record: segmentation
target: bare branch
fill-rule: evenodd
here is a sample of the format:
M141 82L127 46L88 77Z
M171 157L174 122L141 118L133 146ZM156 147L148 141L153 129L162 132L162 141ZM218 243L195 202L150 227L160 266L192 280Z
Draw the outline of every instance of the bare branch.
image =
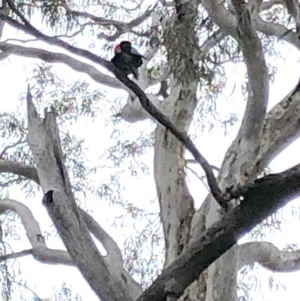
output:
M246 4L238 0L231 0L234 6L237 14L238 23L237 32L238 36L237 40L242 50L247 68L249 90L248 91L248 99L245 113L240 130L242 136L246 137L246 143L255 148L260 136L266 112L269 93L269 81L267 68L261 43L251 23L251 16Z
M28 238L33 248L29 250L25 250L18 252L1 256L0 257L0 262L5 260L14 259L28 255L32 255L37 260L42 263L52 264L75 265L66 251L60 250L48 249L46 245L38 223L31 212L28 207L21 203L10 199L0 200L0 214L8 210L13 211L20 216ZM81 214L90 232L101 242L108 253L108 256L104 258L106 263L109 265L111 274L118 278L126 278L127 285L130 289L135 291L138 296L142 292L140 287L125 270L123 266L122 255L120 250L115 242L95 220L88 214L81 209L77 207L78 213ZM37 173L34 167L30 167L32 174L36 174L37 177ZM39 185L38 179L36 177L36 181Z
M62 5L68 12L75 16L82 17L89 19L99 25L107 27L108 26L113 26L117 29L115 34L111 36L104 34L99 34L98 38L104 38L109 41L113 41L120 37L123 34L131 31L133 28L138 26L146 20L151 14L151 13L156 6L154 6L151 10L149 6L140 16L135 19L125 23L120 21L115 20L111 20L96 16L87 12L75 11L70 8L66 2L62 3Z
M15 162L7 160L0 159L0 173L10 173L22 176L28 179L32 180L38 184L39 184L39 182L37 172L35 168L33 167L20 162Z
M31 255L37 260L44 263L55 264L73 265L71 259L66 251L49 249L47 248L39 225L29 208L23 204L17 201L5 198L7 199L0 200L0 215L8 210L15 212L21 219L23 225L26 231L27 238L28 238L33 248L32 250L27 250L16 253L6 255L1 257L0 260L4 260L11 259L27 255Z
M34 257L33 258L41 263L50 264L50 265L59 264L63 265L74 266L74 265L69 255L66 251L61 250L57 250L45 248L44 249L40 248L41 249L31 249L4 255L0 256L0 262L2 261L6 261L12 259L16 259L21 257L30 255Z
M262 2L261 6L260 7L260 11L265 11L271 9L273 6L282 4L284 3L283 0L269 0L271 1Z
M79 72L84 73L91 77L92 79L101 84L114 88L121 89L125 87L118 81L114 78L108 76L98 71L95 67L64 54L54 52L50 52L42 49L22 46L0 42L0 48L3 52L29 58L36 58L51 63L62 63Z
M61 238L64 243L73 262L78 268L91 287L102 300L110 300L114 301L124 300L131 301L137 297L141 292L128 285L126 277L117 277L109 270L109 266L101 255L90 234L81 214L78 211L72 193L67 171L63 161L63 157L59 139L58 129L54 109L49 112L45 112L45 119L40 119L37 113L29 92L27 98L28 124L28 141L36 164L41 186L45 193L43 202ZM118 290L114 289L118 286Z
M0 213L4 213L5 211L9 210L13 211L19 215L26 230L26 233L29 240L33 248L39 249L40 247L44 248L44 242L39 240L38 237L42 237L42 235L39 224L38 224L33 215L31 211L26 206L19 202L13 200L7 199L2 199L0 202Z
M261 32L269 36L275 36L287 42L295 47L299 50L300 50L300 40L297 34L297 33L291 31L287 33L288 29L282 25L264 21L258 15L253 17L253 23L256 29Z
M299 121L300 107L300 77L298 84L292 92L280 102L267 114L264 126L263 135L262 134L260 145L261 145L260 150L257 156L257 162L262 166L267 166L271 160L275 158L283 149L289 145L299 137L300 133L300 125Z
M30 255L33 255L33 249L27 249L29 250L24 250L22 251L9 254L3 255L0 256L0 262L5 261L12 259L16 259L22 257Z
M96 26L96 24L89 22L81 24L78 25L80 28L76 31L71 34L67 35L67 34L60 35L56 35L53 37L60 38L72 38L83 32L84 28L87 26ZM5 40L2 41L5 42L14 42L25 43L23 44L30 42L35 42L39 40L37 38L24 40L22 39L9 38Z
M11 55L9 53L1 52L0 55L0 61L5 60L7 58L9 57L7 56Z
M246 265L252 264L257 262L265 268L275 272L292 272L300 270L300 250L292 251L281 251L275 246L271 243L267 242L250 242L238 246L239 258L239 269Z
M54 37L46 36L35 28L22 16L22 21L27 25L23 25L10 18L0 11L0 18L16 28L20 29L50 44L59 46L72 53L93 60L109 70L110 71L115 73L116 77L130 89L139 97L141 104L146 111L158 121L158 122L167 127L168 130L177 137L194 156L195 158L203 168L206 174L208 183L212 193L218 202L224 206L223 197L209 164L205 158L200 153L187 135L176 128L169 119L153 106L141 88L126 77L118 70L115 67L112 63L86 50L74 47L65 42Z
M117 266L123 267L123 262L121 250L119 248L117 244L111 237L90 215L80 208L78 208L78 210L82 216L89 230L101 243L106 250L108 254L108 260L112 262L115 265L119 265Z
M215 198L221 206L226 206L226 202L224 202L223 195L218 185L209 163L207 161L198 150L186 133L179 130L171 121L167 116L162 113L153 105L140 87L121 73L116 70L115 74L118 79L122 82L137 95L140 101L143 108L154 118L161 124L167 128L179 141L183 143L186 148L190 151L196 160L201 166L204 170L206 174L208 184L210 188L211 192Z
M87 50L75 47L55 37L48 36L44 34L31 25L23 16L24 21L23 21L26 25L20 23L8 16L0 10L0 20L7 22L10 25L15 28L35 37L38 39L43 41L51 45L54 45L62 48L69 52L82 57L90 60L95 63L97 63L112 72L114 71L113 64L102 58Z
M190 139L186 134L179 131L177 129L166 116L160 113L151 103L148 99L145 94L135 83L131 81L117 70L115 70L114 66L109 62L103 59L96 56L88 51L71 46L66 43L55 38L48 37L36 31L35 29L29 30L37 37L41 35L42 39L47 41L48 38L56 45L60 46L62 45L64 49L69 50L71 49L71 53L80 54L86 57L90 58L95 56L98 62L109 70L114 71L118 79L122 82L138 96L141 102L141 104L146 111L163 125L167 127L170 132L174 134L190 151L195 157L195 158L201 165L205 171L210 188L212 193L217 200L222 204L222 195L219 189L214 176L211 170L207 161L199 152ZM2 49L7 44L1 45L0 43ZM21 26L23 30L22 25L18 24L18 26ZM13 49L12 45L10 45L11 49ZM1 12L0 13L0 17L2 17ZM18 51L14 48L16 53ZM47 55L45 58L48 59ZM72 65L75 67L75 64ZM56 57L58 57L58 53Z
M236 26L236 20L234 15L230 11L225 9L223 4L218 0L203 0L202 4L209 14L215 23L223 30L235 37L237 32L235 30ZM252 14L252 24L258 31L262 32L267 35L271 36L275 36L279 38L284 36L282 39L294 46L300 50L300 40L297 34L293 32L289 32L286 36L287 28L279 24L267 22L261 19L258 14ZM265 4L261 4L261 8L263 8ZM267 4L271 1L267 2Z
M128 288L138 297L142 292L140 285L136 282L134 280L124 268L123 264L123 260L121 251L116 243L106 231L94 220L92 216L91 216L83 210L81 208L77 207L78 212L82 217L88 228L91 233L96 237L106 250L108 254L105 258L105 261L108 265L110 271L112 275L116 278L125 279Z
M0 261L4 261L10 259L14 259L22 256L31 255L37 260L42 263L55 264L74 265L69 255L66 251L49 249L46 246L38 224L34 218L30 210L24 205L16 201L6 199L4 200L0 200L0 214L7 210L11 210L17 213L20 217L28 235L27 235L34 249L32 249L5 255L0 257ZM126 279L128 287L137 292L138 296L141 292L141 288L124 269L122 261L122 255L120 250L114 241L100 226L92 217L81 209L77 207L79 214L81 214L90 232L102 243L108 254L108 256L104 258L106 263L109 265L111 274L115 277ZM22 170L25 168L27 177L33 179L38 185L39 183L36 169L33 167L27 166L21 163L18 163L6 161L5 167L12 173L21 174ZM5 160L0 160L0 173L1 171L1 163ZM17 165L14 169L10 168L15 164ZM38 241L38 245L34 244Z
M296 30L299 40L300 38L300 5L298 0L285 0L286 5L288 12L293 18L295 22L296 26Z
M222 2L218 0L202 0L202 4L204 8L205 8L212 19L222 30L233 36L236 36L236 19L234 15L228 10L226 10Z
M216 45L224 38L228 35L222 31L218 31L210 37L200 46L201 52L201 57L198 59L203 59L212 48Z
M193 242L189 246L186 251L171 263L145 292L139 297L137 301L164 301L167 295L172 293L176 296L180 296L188 285L198 278L201 273L212 263L234 245L240 237L252 229L257 224L294 198L299 195L300 191L299 180L300 182L300 164L282 173L267 176L256 181L247 187L243 194L244 200L240 205L230 211L218 221L205 231ZM170 287L170 281L174 284Z
M135 27L139 25L143 22L150 16L153 9L151 10L147 10L140 16L134 20L133 20L128 23L123 23L123 25L121 26L116 26L117 30L116 33L110 36L102 33L100 34L98 34L98 38L103 38L108 41L114 41L124 34L130 32L137 34L138 36L138 33L134 32L133 29Z

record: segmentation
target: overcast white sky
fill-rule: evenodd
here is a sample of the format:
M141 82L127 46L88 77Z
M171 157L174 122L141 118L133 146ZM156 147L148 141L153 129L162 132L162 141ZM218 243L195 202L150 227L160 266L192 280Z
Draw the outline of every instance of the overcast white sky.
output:
M23 276L36 291L40 297L49 297L54 286L58 285L65 280L68 284L72 283L75 290L82 294L83 299L91 301L98 300L91 291L76 269L63 267L41 265L27 257L21 260ZM31 61L16 57L10 57L10 61L0 62L2 64L0 76L1 98L0 112L14 111L19 94L26 90L26 78L32 69ZM285 59L273 61L278 70L275 82L271 84L270 107L280 100L298 82L300 66L299 59L300 55L291 47L284 46L284 42L279 45ZM200 150L210 163L217 166L221 164L225 152L237 132L238 124L232 130L226 137L222 129L216 129L210 133L197 133L197 144ZM101 147L95 140L95 131L101 127L101 138L108 139L113 126L104 128L103 119L99 115L94 124L79 124L73 129L80 137L84 137L88 155L91 159L100 154ZM267 300L277 301L287 296L290 301L299 301L300 289L297 279L300 273L280 276L287 285L288 291L276 292L267 292L266 287L261 285L266 298L262 297L260 291L257 292L256 301ZM228 67L228 99L217 102L217 110L225 116L231 112L233 107L241 120L244 107L238 92L230 95L235 81L234 73L237 77L240 72L233 67ZM113 235L121 245L124 235L128 229L124 228L123 230L110 227L110 223L107 219L107 212L118 214L117 208L112 211L105 204L96 200L91 200L87 205L94 211L94 215ZM288 148L269 165L274 173L284 170L300 161L299 151L300 147L300 141L296 141L293 145ZM126 193L126 198L131 199L133 204L140 207L144 206L143 200L140 196L145 194L144 178L132 180ZM300 243L299 231L296 231L294 222L290 226L287 220L287 226L283 235L270 236L272 240L276 238L277 245L282 247L287 241L291 243ZM26 203L40 219L42 228L46 230L51 223L41 203L41 194ZM189 174L191 182L190 188L198 206L207 192L204 187L199 190L199 180ZM141 123L132 125L128 124L124 130L129 138L135 139L147 124ZM61 65L56 65L57 71L69 78L78 78L78 74ZM19 250L29 247L24 245L24 240L13 242L14 249ZM155 189L153 184L147 183L148 193L151 199L155 198ZM20 201L23 195L15 189L10 196ZM59 246L55 238L48 242L53 247ZM294 201L290 206L297 205L300 201ZM153 159L150 154L149 160Z

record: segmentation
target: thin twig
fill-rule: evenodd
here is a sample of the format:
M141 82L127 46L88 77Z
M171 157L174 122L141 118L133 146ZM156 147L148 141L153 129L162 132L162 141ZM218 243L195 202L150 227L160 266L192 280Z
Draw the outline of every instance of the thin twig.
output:
M142 106L147 112L161 124L167 128L179 141L183 143L186 148L191 152L197 162L201 165L205 172L210 190L212 194L216 200L222 207L226 206L226 202L222 193L217 183L216 179L214 175L211 167L207 160L202 155L198 150L192 141L185 132L179 130L172 122L167 116L162 113L152 104L143 91L137 84L132 81L122 74L119 70L115 70L115 74L117 78L136 94L139 99Z

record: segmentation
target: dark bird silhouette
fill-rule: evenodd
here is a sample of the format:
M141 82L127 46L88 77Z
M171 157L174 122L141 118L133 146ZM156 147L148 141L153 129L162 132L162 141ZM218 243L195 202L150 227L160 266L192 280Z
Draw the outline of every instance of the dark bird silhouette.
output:
M115 54L111 61L119 70L123 72L126 77L130 74L132 74L136 80L137 78L138 80L138 68L142 66L144 57L134 48L131 46L131 42L127 41L122 41L121 43L117 45L114 49Z

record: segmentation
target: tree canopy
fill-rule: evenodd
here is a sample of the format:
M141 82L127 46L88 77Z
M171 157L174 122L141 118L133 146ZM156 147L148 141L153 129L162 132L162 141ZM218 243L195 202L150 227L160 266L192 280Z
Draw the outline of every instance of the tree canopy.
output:
M277 174L268 170L270 162L297 139L299 134L300 86L299 78L286 96L270 106L272 83L277 74L272 60L284 56L280 51L281 44L295 48L295 67L300 46L300 6L296 0L242 1L197 0L151 1L70 1L59 0L35 1L4 0L0 12L0 57L4 65L20 56L22 62L34 63L24 78L29 85L20 97L20 106L12 112L3 111L0 116L1 148L0 152L1 232L10 227L9 213L20 218L31 247L17 252L3 248L0 259L5 265L20 257L30 255L39 262L75 266L100 300L133 301L192 299L204 301L250 299L248 288L239 293L238 271L257 262L273 271L298 271L298 242L288 250L279 250L273 243L252 241L237 245L238 240L300 194L300 163ZM99 200L107 200L125 212L121 223L126 223L129 217L137 219L144 228L123 251L115 241L113 236L89 210L90 196ZM123 40L130 40L145 56L138 81L127 77L110 62L113 46ZM238 126L238 130L221 163L217 166L203 155L201 141L203 131L218 127L227 134L233 126ZM28 200L37 194L65 248L51 248ZM147 198L146 210L138 209L133 200L126 200L127 187L137 176L149 173L152 182L142 182L145 187L132 187L132 198ZM98 141L96 153L100 150L104 153L88 158L83 154L87 139ZM206 198L198 202L190 191L201 182L208 191ZM24 200L11 199L8 194L15 187L23 187ZM129 125L136 138L118 139ZM9 277L6 271L6 300L14 296L9 285ZM99 130L88 134L91 124L100 124ZM191 173L198 175L195 184L188 183ZM157 211L152 212L154 194ZM151 183L152 196L147 196ZM216 140L215 149L221 148ZM0 241L5 245L3 233ZM105 125L111 133L106 134ZM145 264L147 255L151 259Z

